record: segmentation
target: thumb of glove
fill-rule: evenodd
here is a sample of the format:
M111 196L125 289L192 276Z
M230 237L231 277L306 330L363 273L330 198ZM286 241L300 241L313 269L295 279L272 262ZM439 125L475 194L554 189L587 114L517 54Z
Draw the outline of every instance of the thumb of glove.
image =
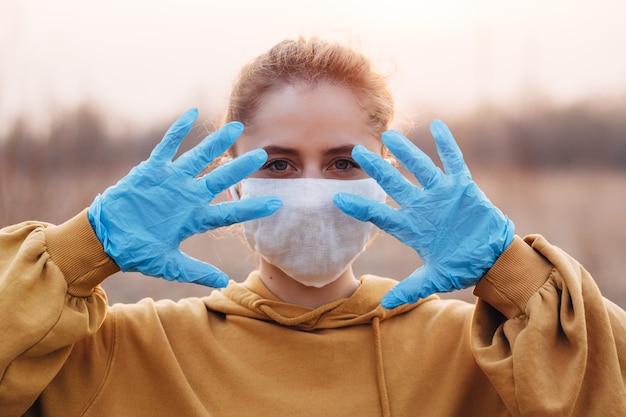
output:
M207 263L197 260L186 254L179 251L173 251L163 257L162 270L156 275L171 281L174 280L181 282L195 283L216 288L222 288L227 286L229 280L227 275L217 268Z
M439 280L436 271L427 265L423 265L417 269L409 276L394 286L382 299L382 306L387 309L392 309L404 304L412 304L435 293L440 292L448 291L447 286Z

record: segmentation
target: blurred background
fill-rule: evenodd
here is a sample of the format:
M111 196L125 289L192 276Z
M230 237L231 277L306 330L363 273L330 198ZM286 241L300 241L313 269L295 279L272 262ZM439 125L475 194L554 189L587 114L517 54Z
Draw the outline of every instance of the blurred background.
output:
M394 127L401 129L419 146L436 158L428 126L433 117L443 119L453 130L477 182L495 204L514 220L518 235L539 233L574 256L592 273L605 296L626 309L626 279L624 274L626 247L626 85L626 3L621 0L559 0L512 2L489 0L360 0L356 1L234 0L109 0L105 2L85 0L1 0L0 11L0 227L32 218L59 224L88 206L95 196L145 158L172 121L187 108L198 107L202 118L183 145L187 149L213 130L226 104L231 84L241 66L282 39L313 35L346 43L369 55L378 70L387 75L398 106ZM184 243L184 250L221 268L235 280L243 280L256 262L234 229L194 237ZM180 284L119 272L104 283L111 303L135 301L143 297L174 298L207 294L212 290L191 284ZM357 273L372 273L402 279L421 264L417 256L390 237L382 235L356 263ZM448 295L472 300L470 290Z

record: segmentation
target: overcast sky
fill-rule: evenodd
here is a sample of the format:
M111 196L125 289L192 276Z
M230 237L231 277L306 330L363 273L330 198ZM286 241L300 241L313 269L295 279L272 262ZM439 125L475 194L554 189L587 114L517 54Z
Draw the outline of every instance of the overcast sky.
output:
M626 0L429 0L319 0L303 2L292 0L105 0L0 0L0 125L4 127L17 115L22 113L33 126L44 123L54 112L86 101L101 106L113 121L118 118L143 127L156 123L162 125L189 107L199 107L204 118L223 111L233 78L243 64L282 39L314 35L333 40L347 41L371 57L379 69L389 75L399 112L406 116L437 112L442 119L482 102L512 106L535 94L562 103L593 96L611 99L626 95Z

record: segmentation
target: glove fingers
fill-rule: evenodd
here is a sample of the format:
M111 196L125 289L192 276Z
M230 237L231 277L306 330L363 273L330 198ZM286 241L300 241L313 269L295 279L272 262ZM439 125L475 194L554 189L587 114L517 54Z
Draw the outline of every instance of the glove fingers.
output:
M390 309L406 304L412 304L437 292L449 291L450 290L440 288L435 275L431 269L426 266L422 266L414 271L411 275L399 283L394 287L383 297L382 302L383 308Z
M210 230L267 216L272 214L278 210L282 204L281 200L275 197L268 196L266 197L259 197L207 206L203 213L199 213L196 217L197 222L193 233L201 233Z
M160 161L171 161L175 155L183 139L190 131L198 116L198 112L197 109L190 109L179 117L170 127L159 144L154 149L151 154L150 159Z
M464 161L462 152L455 140L451 132L445 123L440 120L436 120L431 123L430 129L436 144L439 156L447 174L452 175L462 175L471 178L471 175L469 169Z
M430 157L397 131L390 130L383 133L382 138L383 142L388 148L398 159L415 177L425 188L429 186L433 179L440 175L441 171L433 162Z
M190 150L179 157L174 164L177 168L193 176L197 175L219 156L232 146L243 131L243 125L238 122L231 122L204 138L202 142Z
M377 181L387 194L399 204L403 206L409 205L413 201L413 197L415 185L409 181L395 168L388 162L375 153L371 152L364 147L358 145L353 148L352 156L365 172Z
M267 153L262 149L256 149L238 157L219 167L204 177L205 185L210 192L215 195L225 190L234 184L239 182L253 173L263 166L267 159Z
M391 207L383 203L352 194L344 193L339 193L335 195L333 200L336 206L346 214L359 220L365 222L369 221L375 225L380 229L392 234L405 224L400 217L398 212Z
M217 268L209 264L193 258L179 251L169 255L169 261L165 260L165 264L173 266L164 272L163 277L168 280L174 280L186 283L193 283L216 288L222 288L227 286L228 282L228 276Z

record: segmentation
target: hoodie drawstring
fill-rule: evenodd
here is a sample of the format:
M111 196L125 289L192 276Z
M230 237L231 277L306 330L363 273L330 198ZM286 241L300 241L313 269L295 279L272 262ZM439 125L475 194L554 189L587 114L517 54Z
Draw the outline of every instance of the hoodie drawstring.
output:
M389 400L385 378L382 348L380 329L380 317L374 317L372 321L372 326L376 358L376 375L378 387L379 397L381 405L383 417L391 417L391 414Z
M391 417L391 411L385 377L380 327L380 317L377 316L372 318L371 322L374 341L376 377L380 403L383 417ZM256 307L274 321L282 325L289 326L295 326L303 324L312 319L320 318L324 312L332 310L346 301L342 299L333 302L295 317L286 317L277 312L271 307L265 304L260 304Z

